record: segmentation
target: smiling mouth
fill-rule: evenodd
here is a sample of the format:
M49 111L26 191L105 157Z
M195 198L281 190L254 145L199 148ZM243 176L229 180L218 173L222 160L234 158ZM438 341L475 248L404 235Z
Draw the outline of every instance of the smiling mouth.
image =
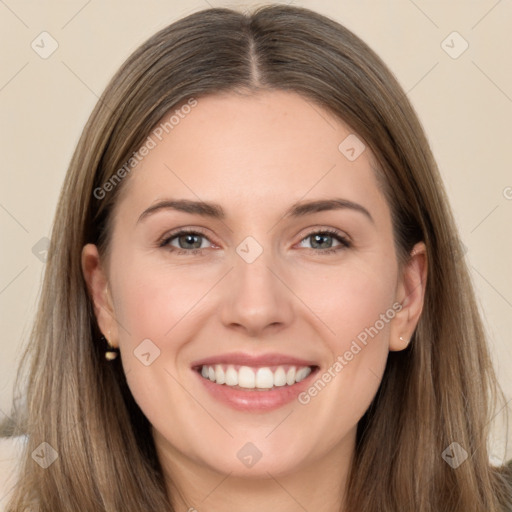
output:
M194 369L205 379L217 384L231 388L235 390L250 391L267 391L274 390L278 388L289 388L307 378L310 374L319 368L315 365L309 366L287 365L253 367L249 366L228 364L217 364L213 365L200 365Z

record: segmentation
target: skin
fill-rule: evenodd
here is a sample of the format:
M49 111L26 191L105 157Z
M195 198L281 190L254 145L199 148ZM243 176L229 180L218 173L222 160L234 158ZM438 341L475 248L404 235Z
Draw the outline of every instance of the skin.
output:
M257 511L269 508L285 512L299 509L332 512L342 510L345 481L353 452L357 423L368 407L379 386L389 350L404 350L417 324L423 304L427 268L424 243L417 244L406 267L400 269L395 252L389 207L377 183L372 167L374 160L368 148L354 161L349 161L337 147L351 132L346 125L295 93L276 91L253 95L223 94L198 99L198 104L142 161L128 178L115 213L109 261L103 261L92 243L83 247L82 264L101 330L119 350L132 394L152 425L155 444L177 509ZM190 368L192 361L222 353L240 351L255 354L277 352L316 361L324 372L365 328L373 325L395 303L402 303L402 308L306 406L294 401L274 411L254 413L235 410L211 398ZM168 197L218 202L227 213L224 221L173 210L161 210L137 222L142 212L156 202ZM323 211L296 218L283 218L284 211L297 201L342 197L366 207L374 221L351 209ZM181 240L182 254L170 252L168 247L158 247L158 239L180 227L203 228L206 238L196 238L204 253L192 254L191 241ZM310 235L324 228L336 229L353 244L329 255ZM247 263L235 250L248 235L254 238L264 251L253 263ZM159 348L160 354L149 367L142 364L132 352L146 338ZM248 469L236 454L249 441L263 454L256 464ZM337 238L326 238L326 243L340 248ZM170 245L180 248L180 239L175 237Z

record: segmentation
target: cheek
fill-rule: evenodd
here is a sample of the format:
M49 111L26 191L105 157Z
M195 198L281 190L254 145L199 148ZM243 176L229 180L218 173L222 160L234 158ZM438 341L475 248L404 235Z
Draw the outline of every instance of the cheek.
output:
M124 343L128 337L134 343L146 338L154 339L157 344L162 343L170 337L176 340L173 331L182 319L190 320L200 308L200 301L215 281L217 275L214 269L203 268L199 271L185 266L166 266L152 262L150 258L141 257L124 262L118 273L114 276L117 293L115 304L116 316L123 328L120 333L120 342Z
M327 443L336 441L339 432L346 432L355 426L369 406L379 387L388 356L390 326L397 311L393 307L397 275L395 269L376 262L370 266L359 264L337 270L322 286L313 287L314 275L304 282L303 295L308 303L316 305L315 312L329 328L330 334L323 339L330 353L330 359L310 387L297 400L319 424L330 424L333 428L323 441Z
M151 424L166 434L166 438L173 444L179 446L192 446L194 442L193 418L202 418L204 412L191 397L186 385L189 369L178 363L182 350L199 329L200 323L196 318L201 310L198 302L211 285L212 279L205 279L204 272L200 273L182 268L158 265L151 262L151 258L133 256L125 259L112 274L113 286L116 290L115 303L116 318L121 326L119 330L122 363L128 386L135 401Z
M397 271L384 257L380 263L377 259L348 258L338 266L322 267L307 271L295 268L291 270L289 277L291 284L306 306L312 310L327 328L330 333L327 337L331 351L340 354L349 349L351 341L359 337L363 343L369 329L376 335L372 327L376 327L380 340L387 336L389 328L389 320L394 317L393 303L396 289Z

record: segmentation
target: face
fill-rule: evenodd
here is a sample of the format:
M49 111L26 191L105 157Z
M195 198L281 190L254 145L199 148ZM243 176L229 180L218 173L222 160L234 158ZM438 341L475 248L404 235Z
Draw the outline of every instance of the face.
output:
M158 451L167 461L181 460L215 471L250 476L281 475L351 454L357 425L378 389L389 351L405 348L421 310L423 269L418 253L406 269L399 269L394 246L390 209L375 179L372 154L342 121L293 92L268 92L252 95L225 94L199 98L196 105L172 129L153 137L156 144L129 175L115 213L109 262L101 262L93 245L83 248L83 270L91 287L100 328L121 351L122 364L133 396L152 425Z

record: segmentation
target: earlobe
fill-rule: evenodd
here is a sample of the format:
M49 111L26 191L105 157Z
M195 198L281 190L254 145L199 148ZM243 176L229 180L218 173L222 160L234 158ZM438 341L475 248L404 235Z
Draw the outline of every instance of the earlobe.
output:
M405 349L408 345L420 318L424 303L425 293L427 278L427 252L425 244L422 241L416 244L411 252L410 259L407 263L404 268L397 287L397 301L399 301L402 307L393 320L391 324L389 347L389 351L397 351Z
M110 332L112 337L109 340L113 346L116 346L117 334L115 315L108 288L108 278L101 264L100 256L96 245L92 244L87 244L83 247L81 260L82 270L93 306L98 325L103 334Z

